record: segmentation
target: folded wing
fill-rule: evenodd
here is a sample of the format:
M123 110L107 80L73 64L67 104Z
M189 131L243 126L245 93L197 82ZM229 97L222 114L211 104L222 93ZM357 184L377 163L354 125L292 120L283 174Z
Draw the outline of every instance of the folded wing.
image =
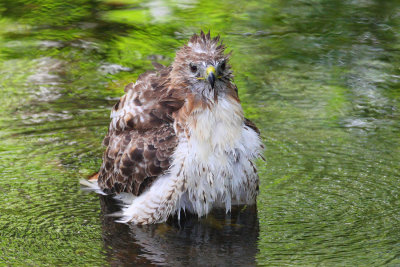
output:
M140 76L135 84L131 83L125 89L125 93L113 108L111 115L111 121L108 133L103 142L106 147L103 157L103 162L99 172L98 183L101 189L107 193L114 193L127 192L139 195L160 175L167 171L172 161L171 157L177 144L177 139L173 126L172 113L183 106L183 97L170 88L168 75L171 68L161 68L156 72L149 72Z

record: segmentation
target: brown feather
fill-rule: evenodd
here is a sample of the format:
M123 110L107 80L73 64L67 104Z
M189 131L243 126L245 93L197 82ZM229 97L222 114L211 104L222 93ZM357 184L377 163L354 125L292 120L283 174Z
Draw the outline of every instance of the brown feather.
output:
M177 144L177 140L172 123L172 113L180 109L184 102L184 94L174 92L170 85L169 76L171 68L162 67L158 72L149 72L141 74L136 84L130 83L125 88L125 93L114 107L112 113L113 118L107 135L102 143L107 147L103 156L103 162L99 171L98 182L101 189L107 192L131 192L138 195L160 175L168 169L171 163L171 157Z
M259 135L260 135L260 131L257 127L253 122L246 118L245 118L244 122L246 126L252 129Z
M117 193L124 192L131 192L137 195L140 191L140 186L148 179L152 179L164 173L169 167L171 163L171 157L177 144L177 140L172 125L164 123L161 127L149 130L144 134L138 131L134 130L122 132L118 135L111 135L110 141L103 158L103 162L99 176L98 181L100 188L109 192L113 192ZM109 154L113 155L118 153L117 157L108 157ZM130 140L129 143L121 144L125 140Z

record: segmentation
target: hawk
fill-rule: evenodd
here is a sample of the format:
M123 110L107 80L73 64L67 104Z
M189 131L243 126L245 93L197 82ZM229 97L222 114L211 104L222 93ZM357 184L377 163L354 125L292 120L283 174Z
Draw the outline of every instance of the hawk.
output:
M233 81L232 71L229 62L230 54L224 54L225 47L219 37L212 38L202 31L199 35L195 33L186 44L179 50L172 65L168 67L155 63L155 71L147 72L139 76L136 82L128 84L125 88L125 93L114 106L111 113L111 121L108 132L103 142L106 147L97 182L99 189L106 194L113 194L125 202L119 222L130 222L136 224L148 224L165 222L170 215L179 214L181 210L202 216L208 214L213 207L225 207L228 212L234 204L255 204L259 181L254 161L261 156L263 147L257 127L249 120L245 118L238 96L238 90Z

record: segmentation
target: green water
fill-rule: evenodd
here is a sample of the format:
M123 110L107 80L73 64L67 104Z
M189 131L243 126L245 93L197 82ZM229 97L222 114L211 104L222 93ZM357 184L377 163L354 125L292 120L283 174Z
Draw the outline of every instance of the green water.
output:
M112 0L104 1L0 0L0 265L160 265L241 266L328 265L353 266L400 265L400 170L400 5L399 1L357 0L334 1L330 0L199 1L193 0L139 2L134 0ZM140 73L152 69L151 61L170 64L178 47L201 28L220 34L233 54L231 61L245 114L259 125L266 148L267 163L259 162L261 186L257 209L239 210L227 215L218 211L203 219L146 227L137 227L114 223L113 218L103 216L117 207L107 199L82 191L78 181L97 171L101 163L102 140L107 130L111 107L123 93L124 85L136 79Z

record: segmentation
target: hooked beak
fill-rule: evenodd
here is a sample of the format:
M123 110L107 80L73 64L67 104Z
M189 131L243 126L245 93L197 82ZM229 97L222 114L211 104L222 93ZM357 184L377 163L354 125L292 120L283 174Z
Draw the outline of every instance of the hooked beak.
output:
M209 66L209 68L208 66L206 70L207 78L207 79L210 84L212 89L214 88L215 80L216 79L215 72L215 68L213 66Z

